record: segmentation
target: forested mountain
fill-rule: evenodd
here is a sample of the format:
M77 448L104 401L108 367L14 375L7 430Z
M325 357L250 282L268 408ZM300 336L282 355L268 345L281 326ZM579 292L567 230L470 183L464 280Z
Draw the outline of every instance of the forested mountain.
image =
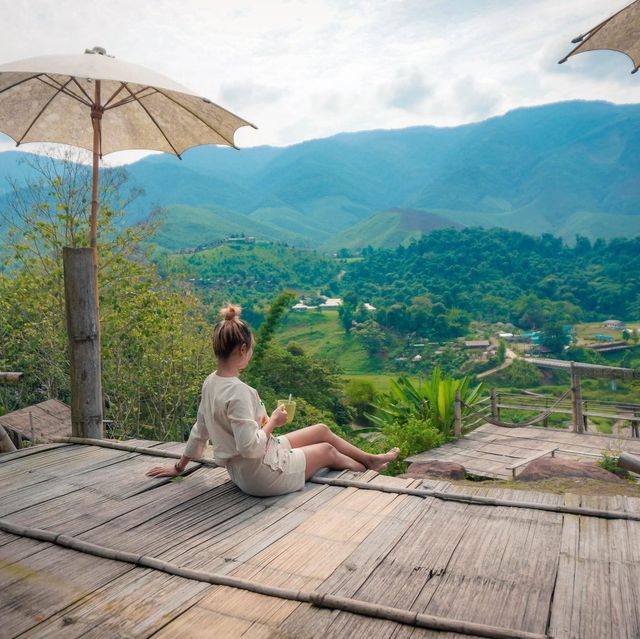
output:
M490 322L512 322L522 328L538 328L550 321L572 323L581 320L595 321L610 316L633 320L640 315L640 239L590 242L587 238L579 237L574 247L567 246L561 239L546 234L536 238L516 232L499 229L466 228L461 231L446 229L436 231L405 247L388 250L365 249L362 260L351 262L340 282L341 293L355 305L359 301L373 303L379 310L376 319L382 324L400 330L429 334L436 330L446 333L446 324L464 329L465 320L478 319Z
M228 299L237 299L248 305L252 321L259 321L261 311L279 290L292 289L311 304L317 304L317 294L342 297L345 303L341 313L346 329L355 320L360 323L373 318L379 325L404 334L412 333L431 339L445 339L465 334L472 319L488 323L510 322L521 328L540 328L550 322L570 324L580 321L597 321L613 317L631 322L640 317L640 238L592 241L580 236L572 247L559 238L547 234L537 237L503 229L466 228L461 230L441 228L406 245L391 249L366 248L358 258L333 258L280 245L226 244L189 254L163 256L159 261L160 271L172 279L191 280L199 293L216 307ZM377 308L373 313L365 308L365 302Z
M232 227L264 239L283 240L297 245L334 248L342 241L349 246L390 246L402 239L394 234L382 236L379 223L358 227L364 231L342 237L341 233L382 211L408 209L442 217L461 225L498 226L537 235L548 232L572 241L577 233L590 238L639 235L640 226L640 105L616 105L604 102L582 102L575 101L521 109L478 123L448 128L424 127L343 134L282 148L261 147L238 150L205 146L185 152L183 161L167 155L150 156L128 167L133 183L144 188L147 194L135 203L129 219L133 221L145 215L153 203L169 207L170 231L160 235L159 242L172 246L194 246L219 239ZM15 174L15 152L0 154L0 198L6 186L3 176Z
M395 208L377 213L357 223L345 231L334 236L323 244L323 248L330 250L349 249L359 249L365 246L370 246L374 248L389 247L395 247L399 245L407 245L416 239L437 229L444 228L462 228L463 225L445 217L428 211L417 209L403 209Z
M601 102L568 102L518 110L480 123L449 128L424 127L345 134L283 148L227 149L205 147L189 151L181 164L169 156L151 157L130 167L133 179L146 187L149 201L220 206L246 215L257 224L267 222L276 232L305 231L316 247L325 243L335 246L334 236L381 211L396 208L421 209L465 225L499 226L534 234L549 232L573 241L576 232L591 238L640 235L640 105L619 106ZM360 246L385 243L364 234ZM155 189L152 177L162 175Z

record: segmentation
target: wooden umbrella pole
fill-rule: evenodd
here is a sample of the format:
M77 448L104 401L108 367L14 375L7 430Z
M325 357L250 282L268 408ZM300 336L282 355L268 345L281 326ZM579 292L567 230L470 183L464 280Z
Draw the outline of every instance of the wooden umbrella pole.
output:
M101 439L103 434L103 407L101 375L99 301L97 255L97 224L98 206L99 160L101 145L101 123L103 108L100 103L100 81L95 79L94 100L91 109L91 118L93 130L93 168L89 239L90 248L64 247L63 252L66 315L69 349L72 431L73 435Z
M93 130L93 163L92 186L91 214L90 219L90 246L95 249L97 245L97 224L98 202L99 170L99 160L101 144L101 122L103 111L101 104L101 81L96 79L94 91L94 103L91 110L91 118Z

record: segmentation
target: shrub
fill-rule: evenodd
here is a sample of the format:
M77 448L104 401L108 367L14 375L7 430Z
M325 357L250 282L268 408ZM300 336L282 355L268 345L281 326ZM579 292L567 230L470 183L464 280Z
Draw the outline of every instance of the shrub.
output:
M605 469L624 479L630 479L629 472L619 466L620 451L614 451L606 449L602 451L602 457L598 464Z
M383 437L365 447L372 452L385 452L391 448L396 447L400 448L398 459L390 464L386 474L395 475L404 472L407 464L404 460L408 457L442 445L445 441L445 436L435 428L422 419L415 417L411 417L403 422L388 422L383 425L381 430Z

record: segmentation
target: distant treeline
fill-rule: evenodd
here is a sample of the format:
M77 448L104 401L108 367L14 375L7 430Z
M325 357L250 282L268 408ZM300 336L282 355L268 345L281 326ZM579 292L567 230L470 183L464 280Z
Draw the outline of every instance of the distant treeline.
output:
M350 262L340 283L341 292L356 315L359 303L368 302L377 307L376 321L400 331L423 333L462 333L470 319L509 322L523 328L540 327L549 322L593 321L606 318L633 319L640 317L640 238L590 241L578 235L574 246L568 246L559 238L546 234L536 237L501 229L467 228L463 230L446 229L435 231L405 247L389 250L364 249L361 261Z

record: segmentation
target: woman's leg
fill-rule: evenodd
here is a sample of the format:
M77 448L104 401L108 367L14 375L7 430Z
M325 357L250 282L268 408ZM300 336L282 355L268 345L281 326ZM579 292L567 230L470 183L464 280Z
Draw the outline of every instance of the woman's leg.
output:
M335 447L326 442L322 442L300 447L304 454L306 462L305 475L305 479L308 480L319 470L327 467L336 470L352 470L358 472L366 470L365 466L356 461L352 458L339 452Z
M397 458L400 449L395 448L381 455L370 454L341 438L334 433L324 424L316 424L285 434L293 448L301 448L320 443L329 443L340 453L350 458L368 469L377 471L384 470L389 462Z

